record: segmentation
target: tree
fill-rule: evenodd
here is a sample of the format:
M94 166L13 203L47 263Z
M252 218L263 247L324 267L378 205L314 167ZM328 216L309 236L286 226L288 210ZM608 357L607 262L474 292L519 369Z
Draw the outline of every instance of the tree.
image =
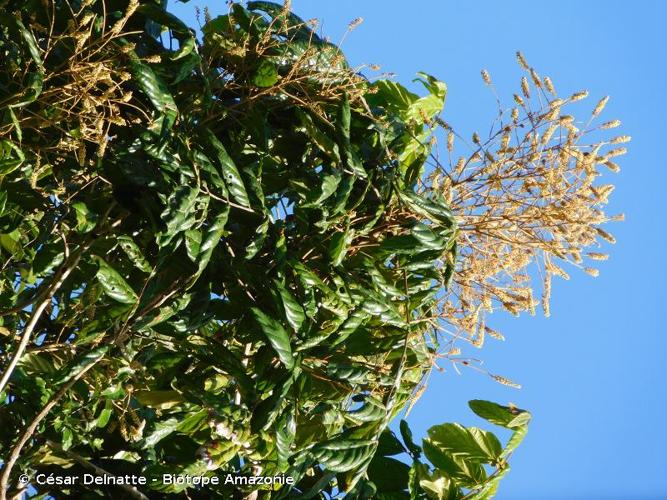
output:
M415 400L437 357L459 358L444 323L477 346L486 331L482 313L499 302L513 313L536 306L527 286L504 286L502 279L516 280L532 258L543 258L548 276L562 272L551 257L581 261L580 249L609 234L597 226L607 218L599 208L611 189L592 186L598 162L616 168L609 158L622 151L599 152L604 143L578 147L579 132L560 107L581 97L545 100L546 109L533 111L516 95L519 108L484 142L473 136L474 154L456 165L440 165L431 151L444 127L451 148L455 132L440 118L447 87L431 75L419 74L423 97L390 80L369 81L349 67L341 51L285 7L268 2L231 4L229 14L204 21L202 38L157 3L148 0L20 1L0 1L0 213L2 344L1 491L16 487L18 473L113 476L178 474L196 476L288 474L296 485L223 484L206 490L209 496L302 497L488 498L507 469L507 458L523 437L530 416L525 410L476 401L470 407L488 420L515 432L504 450L493 433L448 423L432 428L422 450L413 442L406 423L401 423L402 444L387 425ZM182 493L193 485L156 482L141 487L35 484L37 492L58 497L121 491L133 497ZM480 263L492 256L504 269L502 278ZM525 65L540 92L550 86ZM528 124L528 134L511 145L512 135ZM407 451L412 467L390 456Z

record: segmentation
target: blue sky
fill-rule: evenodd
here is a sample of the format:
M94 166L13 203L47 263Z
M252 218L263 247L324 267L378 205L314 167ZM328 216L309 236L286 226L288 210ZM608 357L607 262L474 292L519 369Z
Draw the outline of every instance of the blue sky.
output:
M426 71L447 82L449 92L443 118L468 135L475 130L487 130L496 109L494 99L479 77L481 68L489 69L500 95L508 102L522 75L513 55L519 48L540 74L549 75L562 95L587 88L591 107L604 95L612 96L603 117L623 120L622 133L633 136L629 154L621 159L622 172L607 179L616 185L609 213L626 213L626 221L611 227L619 243L608 249L613 257L600 265L601 275L597 279L573 271L571 280L554 282L551 318L493 316L489 322L507 334L505 343L488 341L479 355L489 370L520 382L524 389L516 390L498 384L474 371L434 373L427 391L408 419L421 436L430 425L447 421L482 424L467 408L468 399L487 399L503 403L510 401L533 412L534 419L527 439L512 459L512 470L501 486L498 499L601 498L667 498L664 468L666 395L663 370L667 341L662 314L666 302L665 229L665 186L667 179L665 145L667 115L665 53L667 49L667 1L577 1L541 2L518 0L511 2L481 1L293 0L293 9L301 18L321 18L325 33L336 43L352 19L361 16L366 21L345 39L343 48L352 64L374 63L395 74L398 81L409 86L417 71ZM170 10L193 23L193 7L209 5L214 14L226 9L223 1L194 0L187 4L171 4Z

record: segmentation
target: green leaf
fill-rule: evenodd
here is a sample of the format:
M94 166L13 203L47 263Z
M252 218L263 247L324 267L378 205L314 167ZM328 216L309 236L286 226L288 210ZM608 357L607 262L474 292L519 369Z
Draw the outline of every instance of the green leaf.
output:
M369 460L372 456L376 448L377 443L371 440L361 440L339 439L323 443L317 446L313 450L313 454L326 470L337 472L344 472L356 469Z
M488 480L479 491L469 496L470 500L490 500L495 498L501 479L509 472L510 468L507 464L503 469L499 470L491 477Z
M229 208L225 207L222 211L215 216L209 226L203 238L203 242L200 246L200 252L198 258L198 269L197 274L201 274L208 264L214 251L218 244L224 232L225 227L228 220L229 212Z
M161 216L167 227L166 231L160 238L159 243L161 247L166 246L176 234L189 228L195 223L194 208L199 192L198 188L187 185L183 185L178 187L172 192L167 200L167 205Z
M109 399L113 400L122 399L125 395L125 391L122 385L119 383L108 387L100 393L100 395Z
M331 174L323 175L319 193L315 192L318 197L301 205L304 207L318 207L327 199L336 192L342 177L340 173L337 171Z
M294 297L283 284L276 280L274 280L274 284L280 296L285 314L286 320L295 332L299 332L305 320L305 314L302 307Z
M249 198L242 178L234 162L223 145L211 130L205 129L203 133L206 139L211 146L222 170L223 176L229 191L234 200L244 207L251 209Z
M479 460L487 462L491 462L499 458L502 452L502 448L497 438L493 434L474 427L467 428L455 423L447 423L431 427L428 431L428 441L434 446L446 453L456 456L460 456L475 460Z
M78 202L71 205L75 210L77 222L77 230L82 233L87 233L94 229L98 221L98 216L93 212L89 210L85 203L81 202Z
M196 412L192 412L187 415L178 425L176 430L183 433L192 434L200 430L204 425L206 419L208 415L208 411L204 409Z
M185 231L184 237L185 235L185 245L187 254L191 261L196 262L200 252L201 241L202 239L202 233L198 230L193 229Z
M370 369L364 366L352 364L353 363L328 363L326 372L328 377L339 380L346 383L355 384L362 384L369 380Z
M148 390L144 391L136 391L132 394L138 402L144 406L162 410L168 409L181 403L184 402L184 398L179 392L172 390Z
M31 57L38 67L42 68L43 64L39 48L36 40L32 32L27 29L19 17L15 15L11 15L5 12L0 12L0 25L6 26L9 30L12 36L23 41Z
M252 80L254 85L261 87L270 87L276 84L280 78L275 64L265 58L260 64L256 70Z
M450 489L453 485L449 477L437 470L427 478L419 479L419 485L427 494L429 498L436 500L447 500L452 498ZM457 496L454 498L458 498L458 494Z
M0 141L0 176L10 174L25 162L25 156L21 149L12 142L4 139Z
M292 411L287 411L280 420L277 426L276 438L275 441L279 458L282 463L286 463L292 452L292 446L294 442L296 434L296 420Z
M433 444L428 438L423 441L423 450L426 457L436 468L439 472L444 473L456 480L458 485L468 488L474 488L484 483L487 478L487 474L481 462L466 456L457 455L453 455Z
M419 446L414 443L413 436L412 432L406 420L402 419L400 422L399 429L403 440L406 446L410 452L415 458L419 458L422 450Z
M178 108L170 92L169 88L161 78L145 63L140 60L133 51L129 51L131 72L140 89L146 94L150 101L163 118L163 120L157 124L158 129L170 130L173 125L178 115Z
M338 109L338 119L336 122L336 128L340 138L341 147L347 167L357 176L361 178L366 178L367 174L351 143L350 129L351 125L351 111L349 95L346 93Z
M28 31L21 21L14 17L12 19L14 24L16 25L25 43L34 62L41 68L43 64L37 42L32 32Z
M292 353L289 336L287 332L279 322L267 315L257 308L253 307L251 310L253 316L261 328L262 331L267 338L274 349L277 353L281 361L288 370L293 370L295 363Z
M408 190L399 191L399 198L416 212L430 219L438 222L445 227L454 229L457 225L449 207L439 200L431 199Z
M62 243L58 242L45 244L37 253L33 261L32 271L36 276L47 275L63 263L64 259L64 248Z
M135 267L146 273L150 273L152 270L151 266L146 259L139 247L130 236L123 235L116 238L119 244L119 245L131 261Z
M98 263L98 269L96 276L103 288L105 294L114 300L126 304L134 304L138 301L138 297L134 291L118 272L108 264L100 256L92 256L93 260Z
M303 20L291 12L285 10L283 6L274 2L262 1L250 1L247 5L248 11L254 11L258 10L266 12L282 29L286 29L293 40L305 40L314 43L320 43L321 39L318 35L308 28L308 24Z
M106 427L113 412L113 407L110 400L107 400L106 404L97 419L96 424L96 428L102 428Z
M176 430L180 424L180 420L173 417L163 421L157 422L152 432L143 439L141 447L146 450L152 450L158 442Z
M177 17L155 4L148 3L140 5L137 9L137 12L142 14L162 26L168 27L179 41L181 46L184 44L181 42L193 39L192 33L186 24ZM181 50L179 49L178 53L180 54ZM174 59L178 59L178 57L174 57Z
M315 123L311 115L297 108L296 110L302 125L310 138L317 147L336 163L340 163L341 160L338 146L334 140L328 134L323 132Z
M444 106L444 104L447 92L447 84L428 74L423 72L419 72L416 74L420 77L414 81L421 83L430 92L430 96L426 96L426 98L431 98L433 103L433 108L429 109L425 107L424 110L427 113L432 113L426 115L430 118L441 111Z
M376 485L379 492L391 492L402 491L408 486L410 466L396 459L383 456L376 455L370 463L367 471L369 479Z
M513 407L502 406L492 402L481 400L473 400L469 402L470 408L479 416L492 423L510 429L515 429L528 424L531 418L530 412Z
M444 238L438 236L426 225L422 223L417 223L412 229L411 233L421 245L423 249L436 250L443 252L446 248L447 242Z
M404 447L396 436L393 431L386 429L380 434L376 455L383 456L393 456L402 454L406 451Z
M110 347L109 345L103 345L87 352L81 356L79 356L71 366L68 366L63 369L64 375L56 381L57 385L63 384L67 382L78 375L92 363L96 363L106 355Z
M43 84L44 74L41 72L32 72L27 74L27 81L24 86L24 90L20 100L10 104L9 107L16 109L27 105L36 101L43 89Z
M345 321L341 324L340 328L336 332L336 338L332 341L331 346L337 345L343 342L359 328L363 324L368 320L370 315L368 311L363 308L353 310Z
M246 253L245 258L249 260L256 256L262 248L266 239L269 226L270 222L268 216L256 229L254 236L249 244L246 248Z
M346 415L347 418L358 424L366 422L371 422L384 421L387 415L387 411L384 405L380 401L375 398L369 396L365 398L363 406L353 411L348 412ZM380 443L378 446L378 454L383 445L382 437L384 433L380 436Z
M349 227L349 225L347 225L344 231L334 233L329 244L329 256L334 266L340 266L346 255L352 240L352 232Z
M65 427L62 431L62 438L61 445L64 450L68 450L72 446L73 440L73 434L70 428Z
M514 428L514 431L508 442L503 450L502 454L502 458L507 458L521 443L524 439L528 431L528 427L524 425Z
M7 110L15 132L17 138L20 143L23 139L23 135L21 127L17 117L12 107L8 107ZM0 212L1 214L1 209Z

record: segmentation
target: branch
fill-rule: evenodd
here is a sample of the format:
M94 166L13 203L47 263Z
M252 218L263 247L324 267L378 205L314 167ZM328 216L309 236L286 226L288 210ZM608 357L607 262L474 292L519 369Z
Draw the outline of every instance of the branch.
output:
M63 449L59 444L47 439L46 444L60 454L63 454L80 464L82 466L94 472L97 476L104 477L115 477L113 474L90 462L80 455L71 451ZM118 484L117 486L127 492L132 498L136 498L142 500L148 500L148 498L135 487L123 484Z
M45 289L43 298L38 299L39 293L34 300L42 300L35 307L28 323L25 328L18 346L14 352L8 365L3 372L0 382L0 393L4 390L12 374L24 352L30 340L32 333L44 310L48 305L55 294L78 264L83 255L102 234L120 223L123 219L119 219L99 233L93 232L72 257L69 263L63 265L54 276L53 282ZM102 219L105 220L109 215L115 204L115 202L109 205ZM68 251L66 240L64 238L66 256Z
M35 307L29 321L25 327L18 346L15 350L9 363L3 372L0 381L0 393L4 390L13 372L21 358L29 342L34 329L42 314L55 294L65 281L70 274L76 267L82 255L92 244L94 240L92 239L85 243L72 258L70 262L63 266L54 277L54 281L46 289L45 294L41 300Z
M43 419L48 415L51 410L75 383L79 381L85 374L104 357L101 356L92 361L60 388L60 389L33 419L20 436L13 448L4 462L4 467L0 476L0 500L7 500L7 487L12 469L19 457L21 451L25 445L32 436Z

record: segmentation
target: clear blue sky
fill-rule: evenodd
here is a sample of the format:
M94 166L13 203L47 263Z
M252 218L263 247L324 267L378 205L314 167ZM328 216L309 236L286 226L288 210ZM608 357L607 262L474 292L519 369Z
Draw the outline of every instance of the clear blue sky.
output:
M489 341L479 354L488 369L524 384L519 391L498 384L475 372L434 374L429 387L409 418L416 432L422 435L430 425L447 421L480 424L467 408L466 400L479 398L503 402L511 401L534 412L534 419L527 439L513 458L512 471L501 485L498 499L640 499L667 498L667 475L665 469L667 394L664 369L667 338L663 316L666 299L665 207L667 116L665 53L667 49L667 2L655 1L481 1L293 0L293 10L306 19L321 18L325 32L336 43L351 20L361 15L366 21L345 40L343 47L352 64L376 63L395 74L398 81L408 85L417 71L423 70L445 81L450 89L443 118L462 131L486 130L495 111L494 99L480 80L479 70L488 68L502 97L511 98L521 75L513 55L519 48L542 75L550 75L562 96L585 88L591 92L590 107L603 95L612 96L604 116L623 120L622 132L633 136L629 154L620 161L623 171L610 179L616 186L609 212L626 212L627 220L612 227L618 243L609 250L613 257L600 265L601 275L597 280L576 271L569 282L555 281L551 318L494 316L490 321L507 335L506 343ZM172 3L169 9L192 22L194 6L209 5L214 14L227 9L221 0L193 0L186 5Z

